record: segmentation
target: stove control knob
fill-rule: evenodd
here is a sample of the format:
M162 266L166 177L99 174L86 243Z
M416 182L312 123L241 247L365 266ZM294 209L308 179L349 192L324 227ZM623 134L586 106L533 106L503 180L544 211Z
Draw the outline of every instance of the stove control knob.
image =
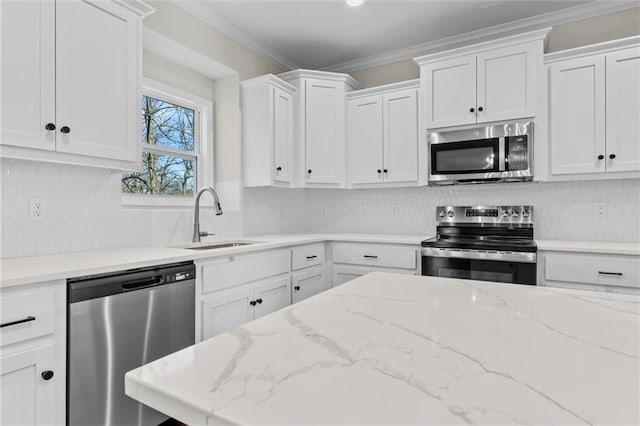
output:
M447 213L450 218L453 217L454 217L455 214L453 210L449 210L448 213Z
M519 213L519 211L517 210L513 210L512 213L512 217L518 217Z
M505 218L509 216L510 216L510 211L508 210L503 210L502 213L502 217Z
M528 209L524 209L522 212L522 217L526 218L530 216L530 211Z
M441 218L445 217L446 214L444 209L442 210L440 210L439 215L440 219Z

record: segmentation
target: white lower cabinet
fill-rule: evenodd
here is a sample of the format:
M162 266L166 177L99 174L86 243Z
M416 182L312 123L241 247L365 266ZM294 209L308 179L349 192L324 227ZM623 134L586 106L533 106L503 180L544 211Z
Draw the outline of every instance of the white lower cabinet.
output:
M326 290L326 273L324 265L321 266L295 273L292 276L292 302L296 303Z
M0 368L0 425L65 425L65 407L66 377L65 363L66 341L66 281L51 282L5 288L0 291Z
M538 285L592 290L640 294L640 256L585 253L559 252L539 252L538 261L538 272L539 280Z
M55 344L48 344L0 358L0 379L1 399L0 424L5 425L47 425L56 423L54 418L56 398L55 394L59 387L56 382L64 383L65 377L56 377L55 372L51 379L45 380L43 374L54 371L54 360ZM60 425L65 421L61 419Z
M291 279L288 275L262 281L239 288L217 293L202 299L202 339L206 339L234 328L287 306L291 305Z

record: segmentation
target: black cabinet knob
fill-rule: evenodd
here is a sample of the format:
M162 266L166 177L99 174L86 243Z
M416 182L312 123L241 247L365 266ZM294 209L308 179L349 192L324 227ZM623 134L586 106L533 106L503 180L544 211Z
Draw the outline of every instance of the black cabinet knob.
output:
M255 301L259 304L262 304L263 300L260 298Z
M478 111L481 112L483 111L483 107L481 105L479 108L478 106Z
M281 171L282 169L283 168L279 166L275 169L278 171Z
M378 174L382 173L382 171L383 170L379 169L377 171Z
M598 155L598 160L603 160L604 159L604 155Z
M47 123L45 127L46 130L51 131L55 130L56 128L55 124L53 123Z
M384 169L383 171L384 173L388 173L388 169Z
M300 286L296 286L295 285L294 290L299 291L300 290Z
M308 169L307 173L310 174L312 173L312 170L310 169Z
M54 376L54 372L50 370L46 370L41 373L42 378L46 381L47 381L53 378Z
M475 108L470 108L469 112L470 111L472 113L476 112L475 111Z
M609 157L611 159L615 159L616 157L616 155L614 154L610 154Z
M70 128L68 126L65 126L61 127L60 131L65 134L71 133L70 132Z
M253 301L253 300L249 302L251 306L255 306L256 305L256 301Z

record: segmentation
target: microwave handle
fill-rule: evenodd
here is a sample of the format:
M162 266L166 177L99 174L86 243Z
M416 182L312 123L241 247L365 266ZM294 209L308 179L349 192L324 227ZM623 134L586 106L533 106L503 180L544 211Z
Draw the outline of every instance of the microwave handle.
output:
M498 138L499 150L498 148L499 156L499 162L498 166L499 171L506 171L505 145L506 147L505 137L500 137Z

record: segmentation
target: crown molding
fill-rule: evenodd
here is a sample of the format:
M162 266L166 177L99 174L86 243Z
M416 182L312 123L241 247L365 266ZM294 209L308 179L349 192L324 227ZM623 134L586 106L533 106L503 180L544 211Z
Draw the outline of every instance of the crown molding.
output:
M250 79L241 81L239 85L243 88L249 87L255 85L268 84L273 85L280 88L293 95L295 94L297 90L296 87L287 82L272 74L268 74L260 76Z
M620 1L608 2L595 1L586 4L522 19L499 25L457 35L379 54L348 61L323 68L323 71L341 72L346 73L436 53L446 50L463 47L467 45L485 42L525 32L529 32L552 26L637 7L637 2Z
M155 12L155 8L154 8L140 0L114 0L118 3L131 10L143 18Z
M589 45L546 54L544 57L544 63L549 64L570 59L575 59L596 54L602 54L632 47L640 47L640 36L634 36L626 38L610 41Z
M252 38L225 19L212 9L202 2L195 2L187 0L170 0L175 4L223 33L279 67L286 71L299 68L296 64L262 46Z
M164 58L179 65L215 80L221 78L237 74L234 70L221 64L206 56L151 29L143 27L143 48Z
M346 94L346 99L355 99L372 95L379 95L404 89L420 89L420 79L414 79L395 83L387 84L385 85L368 88L352 91Z
M358 90L362 89L362 85L356 80L348 74L304 69L298 69L279 74L276 76L285 81L302 78L307 78L329 80L342 82L348 85L354 90Z

